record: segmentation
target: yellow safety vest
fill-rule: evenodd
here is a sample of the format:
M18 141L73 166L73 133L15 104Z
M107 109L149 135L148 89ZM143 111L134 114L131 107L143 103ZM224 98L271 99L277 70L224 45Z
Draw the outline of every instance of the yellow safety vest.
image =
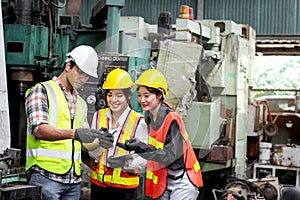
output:
M98 164L94 166L91 172L91 182L100 186L105 187L110 186L108 187L129 188L137 188L139 185L139 172L133 173L127 173L124 169L120 168L110 168L106 166L107 150L103 148ZM140 120L143 116L135 111L131 110L126 119L117 142L126 143L124 141L134 137L137 126ZM107 107L106 109L102 109L98 111L97 125L97 129L102 128L100 127L108 128L109 121L106 117L106 114L108 111ZM127 154L129 153L125 150L116 146L114 152L114 156L118 156Z
M78 141L70 139L60 140L55 141L37 140L35 138L29 131L27 131L26 156L26 171L30 169L32 166L36 165L43 169L53 173L60 174L64 174L68 172L71 168L74 161L75 171L76 175L81 175L81 143ZM49 125L57 128L66 129L71 129L71 121L70 112L68 107L68 103L65 98L64 94L58 84L54 80L49 80L49 81L41 83L46 89L48 98L48 121ZM83 127L84 121L84 106L82 98L78 96L76 106L76 111L74 120L73 124L73 128L78 128ZM29 89L26 94L29 94Z

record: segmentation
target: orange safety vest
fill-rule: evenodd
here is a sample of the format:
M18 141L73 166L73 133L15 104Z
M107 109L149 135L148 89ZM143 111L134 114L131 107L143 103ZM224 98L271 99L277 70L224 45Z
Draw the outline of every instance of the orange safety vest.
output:
M102 187L106 187L131 188L138 188L140 179L138 170L135 171L135 173L127 173L124 169L120 168L110 168L106 166L107 153L107 149L103 148L100 157L98 164L94 166L91 172L91 182L98 185ZM135 111L131 110L127 117L123 126L119 137L117 142L125 143L125 141L135 136L135 132L138 124L140 120L143 116ZM107 112L108 112L108 108L98 110L98 117L96 126L98 130L102 127L108 128L109 120L106 116ZM117 146L116 145L113 157L114 156L118 156L128 154L129 152Z
M183 136L183 148L184 160L187 174L191 182L197 187L203 187L202 175L200 165L195 154L191 144L188 138L188 135L185 129L184 124L180 116L175 112L169 112L160 128L156 132L151 126L148 140L148 144L157 148L163 148L169 128L173 120L176 120L179 126L181 135ZM154 199L159 198L163 194L166 189L167 181L167 166L161 163L150 160L148 160L147 164L146 173L145 196Z

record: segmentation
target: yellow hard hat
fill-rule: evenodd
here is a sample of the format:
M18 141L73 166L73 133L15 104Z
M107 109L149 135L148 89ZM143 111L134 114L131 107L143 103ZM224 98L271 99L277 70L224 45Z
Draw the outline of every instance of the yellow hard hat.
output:
M113 70L107 75L107 76L105 81L102 87L104 89L120 89L131 88L135 85L134 84L128 72L122 69L118 68Z
M135 81L135 84L145 86L163 90L165 96L169 95L168 94L167 87L167 83L166 79L163 74L159 71L155 69L149 69L141 74L139 78Z

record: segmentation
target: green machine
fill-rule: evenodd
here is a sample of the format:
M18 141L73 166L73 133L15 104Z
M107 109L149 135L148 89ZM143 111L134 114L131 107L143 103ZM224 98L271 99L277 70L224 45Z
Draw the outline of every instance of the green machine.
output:
M255 52L255 39L251 27L241 25L229 20L193 20L177 18L175 26L159 23L170 21L168 13L162 13L163 20L159 20L157 31L153 31L152 26L146 23L139 17L122 17L123 23L127 21L128 27L123 31L134 34L133 20L141 23L136 23L136 27L147 27L141 34L141 38L148 38L157 52L157 59L156 68L166 76L169 95L164 99L182 116L194 150L199 159L203 175L204 187L200 189L199 199L213 199L212 190L221 186L216 184L226 183L228 176L247 178L247 147L248 97L248 89L251 79L251 73ZM169 31L169 27L175 27Z
M129 72L133 81L137 79L138 75L149 68L149 64L151 51L151 42L139 39L126 34L126 33L119 30L121 10L125 3L125 0L101 0L93 7L90 22L92 23L92 27L101 30L105 30L105 36L103 40L97 42L93 45L98 53L99 57L99 80L91 78L80 90L81 94L88 104L88 108L89 120L91 120L93 114L96 110L107 106L105 95L105 91L101 87L105 80L107 74L115 68L122 68ZM87 35L85 31L77 32L78 36L77 44L86 43L90 41L91 37ZM137 94L133 89L133 96L131 99L133 108L138 112L142 112L140 107L137 102Z
M47 80L60 73L64 66L65 54L77 46L84 44L94 47L99 56L98 79L91 77L85 85L79 89L80 95L86 100L88 107L88 119L90 123L96 110L107 106L105 95L105 91L101 87L105 79L108 72L117 67L122 68L128 71L134 82L144 70L149 69L149 65L151 50L151 42L133 37L119 30L120 16L121 10L125 4L125 0L101 0L95 3L91 9L86 9L81 13L81 4L89 2L79 0L2 0L3 22L5 54L7 74L11 137L11 147L21 150L19 168L25 165L26 136L26 118L24 104L24 97L25 91L36 83ZM135 110L142 112L137 102L137 93L133 91L132 105ZM90 16L89 25L81 24L80 16ZM9 175L1 174L4 178Z
M89 119L90 121L95 110L106 106L104 92L101 87L107 73L112 69L116 67L121 67L127 70L131 75L134 81L143 70L148 69L148 64L150 60L151 45L149 41L141 40L127 35L119 30L119 25L121 9L125 4L125 0L100 0L86 13L80 14L81 0L51 0L47 1L33 0L2 0L5 47L5 53L8 82L9 100L10 102L11 124L19 124L19 126L11 126L12 130L12 147L25 149L25 141L26 129L24 107L24 96L26 89L38 82L50 79L54 76L59 74L63 68L65 59L65 54L75 47L82 44L89 45L95 48L99 56L99 64L98 75L99 79L90 78L88 83L79 91L88 104ZM80 23L80 15L90 15L90 23L88 26ZM137 103L134 107L139 110ZM138 101L133 100L133 104Z
M93 46L99 55L98 79L92 78L79 90L80 95L85 99L88 105L88 118L90 123L94 112L98 109L106 107L105 92L101 87L108 72L117 67L127 70L135 82L141 73L151 67L155 67L167 77L169 93L165 100L173 105L177 112L182 116L191 141L201 165L205 186L201 189L199 199L207 199L212 196L212 189L218 188L215 183L225 183L225 178L230 175L240 178L247 178L247 134L249 86L251 81L251 73L255 51L255 32L250 26L237 24L229 20L202 20L176 19L176 24L171 24L171 16L169 12L164 12L159 16L157 25L146 24L141 16L120 16L121 10L125 4L125 0L101 0L95 3L91 9L85 9L90 15L90 22L88 26L80 24L80 4L87 1L77 0L2 0L7 70L8 74L12 137L12 147L25 149L25 142L26 129L23 98L25 90L36 82L49 79L62 70L66 53L78 45L85 44ZM142 112L138 104L136 94L134 90L132 104L135 111ZM150 61L155 57L156 65L150 66ZM242 182L236 181L237 187ZM140 192L140 199L144 194Z

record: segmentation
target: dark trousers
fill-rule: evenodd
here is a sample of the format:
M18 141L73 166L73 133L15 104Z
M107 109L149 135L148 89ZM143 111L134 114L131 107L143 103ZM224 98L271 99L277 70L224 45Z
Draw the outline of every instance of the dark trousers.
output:
M94 200L101 199L101 197L109 197L110 200L137 200L137 189L127 189L112 187L101 187L95 184L91 183L91 200Z

